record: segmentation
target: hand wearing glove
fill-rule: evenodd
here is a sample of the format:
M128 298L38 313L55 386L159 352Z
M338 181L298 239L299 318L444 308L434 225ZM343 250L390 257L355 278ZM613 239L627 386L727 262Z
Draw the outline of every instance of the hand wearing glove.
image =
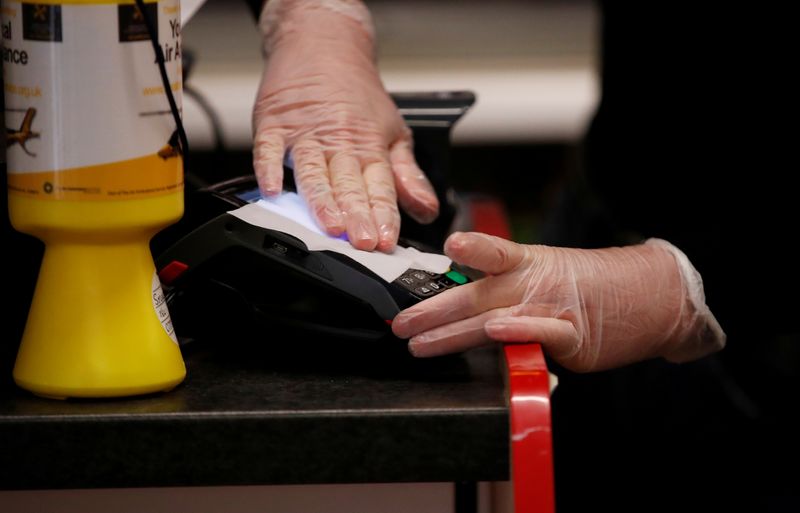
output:
M415 162L410 131L383 86L376 68L372 25L368 9L358 0L268 0L258 22L263 34L267 61L254 109L254 168L261 191L266 195L277 195L282 189L284 153L289 150L294 164L296 184L319 225L333 236L346 231L351 244L358 249L392 251L401 226L397 203L414 219L423 223L431 222L438 213L438 200L428 180Z
M445 243L445 253L456 262L487 273L488 277L447 291L401 312L393 321L393 331L400 338L410 338L409 347L415 356L436 356L486 344L492 340L506 342L540 342L551 357L566 368L580 372L607 369L650 358L663 357L676 363L691 360L721 349L725 343L725 334L706 305L700 276L683 253L666 241L653 238L638 246L589 250L518 244L480 233L455 233Z

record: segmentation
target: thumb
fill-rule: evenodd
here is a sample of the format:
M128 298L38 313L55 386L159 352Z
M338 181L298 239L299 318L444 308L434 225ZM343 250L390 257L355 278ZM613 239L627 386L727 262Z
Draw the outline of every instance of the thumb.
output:
M456 262L489 274L501 274L516 268L527 256L525 246L500 238L481 233L470 232L468 233L456 232L449 237L445 243L445 254Z

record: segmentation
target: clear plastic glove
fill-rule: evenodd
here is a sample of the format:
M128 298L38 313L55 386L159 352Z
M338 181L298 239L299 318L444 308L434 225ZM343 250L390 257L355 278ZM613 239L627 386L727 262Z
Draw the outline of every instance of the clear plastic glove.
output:
M319 225L334 236L346 231L351 244L357 249L391 251L396 244L400 226L398 203L414 219L423 223L431 222L438 214L438 201L431 185L416 163L413 154L411 133L383 86L376 68L372 27L368 9L358 0L268 0L260 19L267 60L254 109L254 169L263 195L276 195L282 190L284 153L289 149L294 164L296 184Z
M666 241L653 238L638 246L590 250L573 249L519 244L480 233L455 233L445 243L445 252L454 261L487 273L485 278L447 291L402 312L393 320L393 331L400 338L410 338L409 347L415 356L433 356L460 351L494 341L511 342L540 342L553 359L568 369L584 372L606 369L660 356L676 363L691 360L721 349L725 343L725 334L706 305L700 276L683 253Z

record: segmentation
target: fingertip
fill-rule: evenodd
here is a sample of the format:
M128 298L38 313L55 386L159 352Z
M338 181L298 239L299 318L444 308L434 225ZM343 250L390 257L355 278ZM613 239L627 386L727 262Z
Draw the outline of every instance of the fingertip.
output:
M500 274L510 271L523 262L527 254L524 246L504 239L483 233L476 232L454 233L445 243L445 254L453 260L459 263L489 274Z
M437 218L439 211L439 201L433 190L429 185L425 186L418 185L411 187L406 183L401 182L397 188L397 199L403 210L413 219L421 224L428 224L432 222Z
M390 151L390 158L397 188L398 201L406 213L413 219L421 224L429 224L437 218L439 211L439 202L433 187L425 174L416 163L410 141L402 140L395 144Z
M346 232L346 227L340 215L333 219L329 218L325 221L320 222L324 229L327 234L333 237L339 237Z
M378 232L370 216L360 214L349 214L346 224L347 226L347 232L348 238L352 246L359 250L372 251L377 247L379 241Z
M255 170L255 175L259 190L262 196L268 197L278 195L283 188L275 186L274 182L268 174L257 167Z
M392 253L396 247L397 243L397 239L390 239L380 238L376 247L377 250L388 254Z
M360 237L362 238L356 238L356 236L352 235L348 231L348 238L352 246L357 249L365 251L372 251L376 249L378 242L376 238L372 238L361 234Z
M391 325L391 329L393 333L397 338L404 339L408 339L410 334L407 325L403 323L398 322L398 318L396 316Z
M338 208L330 204L324 203L313 205L312 210L318 225L327 233L332 236L337 237L344 233L346 228L343 214Z
M427 356L424 351L425 350L420 349L420 345L409 342L407 346L409 351L411 355L417 358L424 358Z
M256 179L259 191L262 197L263 196L269 196L271 195L269 191L269 189L265 180L257 173L256 174Z
M429 342L425 341L422 335L409 339L408 346L409 351L414 357L421 358L427 358L438 355L438 353L435 349Z
M438 201L434 196L432 200L429 198L413 206L409 205L406 205L405 210L408 215L417 222L424 225L430 224L438 218L439 210L439 205Z
M400 236L400 216L396 211L390 212L388 216L383 214L378 210L375 214L376 221L378 225L378 243L377 250L386 253L391 253L397 245L397 240Z
M278 172L273 171L268 174L265 188L268 195L277 195L283 192L283 175L282 170Z
M282 138L279 134L261 131L256 133L253 150L253 167L261 193L266 196L272 196L282 192L283 172L282 161L284 150L284 142Z
M258 183L260 191L263 196L270 197L279 195L282 191L282 187L281 184L276 183L276 181L268 177L263 179L258 180Z
M465 247L468 243L468 234L464 232L454 232L445 240L444 251L447 256L455 260L463 253Z
M323 224L324 230L327 234L333 237L339 237L346 232L344 226L336 223L331 223L333 224L327 225Z
M417 314L414 312L413 307L402 311L392 320L392 331L398 338L407 339L411 337L414 333L412 322Z

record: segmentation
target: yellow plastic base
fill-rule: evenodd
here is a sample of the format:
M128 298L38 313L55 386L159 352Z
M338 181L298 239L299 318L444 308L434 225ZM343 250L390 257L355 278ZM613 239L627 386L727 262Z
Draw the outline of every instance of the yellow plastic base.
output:
M120 202L94 202L40 201L9 194L10 216L15 227L45 240L46 248L34 296L13 374L17 385L41 396L53 398L129 396L170 390L183 381L186 372L180 349L164 328L154 305L154 266L149 248L149 239L159 228L180 217L182 210L182 191L168 196Z
M156 312L153 297L154 268L146 239L124 243L117 241L112 244L80 244L51 241L46 249L32 305L14 371L14 379L18 385L39 395L53 397L106 397L135 395L172 389L185 378L185 368L178 345L169 337Z

